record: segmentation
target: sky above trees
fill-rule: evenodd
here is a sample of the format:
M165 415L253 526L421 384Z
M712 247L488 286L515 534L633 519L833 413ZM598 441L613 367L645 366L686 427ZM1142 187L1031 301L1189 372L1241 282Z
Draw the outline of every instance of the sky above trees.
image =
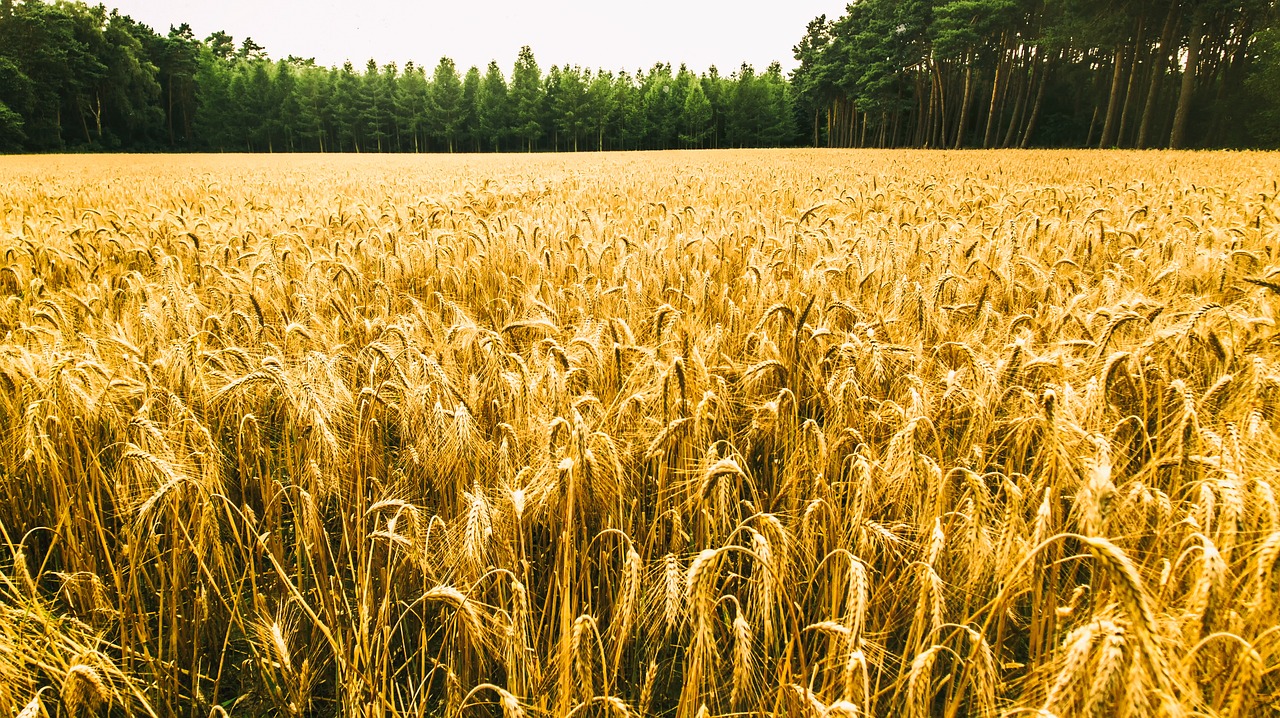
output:
M847 0L712 0L649 0L643 3L617 3L588 0L480 0L476 2L410 2L383 0L104 0L105 4L165 32L171 23L187 22L200 38L220 29L238 38L249 36L278 56L314 57L319 64L338 67L347 59L359 66L369 59L432 65L442 56L451 57L462 71L473 65L483 69L491 59L509 67L521 45L530 45L544 65L570 64L630 71L677 59L698 73L713 65L728 71L746 62L762 69L777 60L786 71L795 66L791 50L807 21L822 13L835 17L843 11Z

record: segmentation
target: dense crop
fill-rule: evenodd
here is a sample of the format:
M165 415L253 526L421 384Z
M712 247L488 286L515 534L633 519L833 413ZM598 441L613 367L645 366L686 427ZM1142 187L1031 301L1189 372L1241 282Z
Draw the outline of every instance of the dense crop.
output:
M1266 714L1280 701L1280 442L1278 157L1248 154L803 152L507 158L6 158L0 170L0 714L311 715L566 715L707 716L777 712L806 716Z

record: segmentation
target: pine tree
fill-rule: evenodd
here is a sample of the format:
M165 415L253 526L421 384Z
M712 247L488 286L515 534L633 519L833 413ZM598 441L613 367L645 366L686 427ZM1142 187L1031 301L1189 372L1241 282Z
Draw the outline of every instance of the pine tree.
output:
M447 57L442 57L434 70L430 88L428 108L428 125L430 133L452 153L464 121L463 87L457 73L454 61Z
M477 112L480 136L490 145L490 150L501 151L504 139L510 134L510 124L507 86L501 71L496 62L491 61L480 86Z
M542 136L544 129L541 124L544 92L541 80L541 74L531 49L525 45L520 51L513 70L509 92L513 131L524 143L527 151L533 151L536 142Z
M703 89L701 80L696 80L685 99L680 122L681 128L680 139L682 144L687 147L698 148L704 147L711 133L712 107Z

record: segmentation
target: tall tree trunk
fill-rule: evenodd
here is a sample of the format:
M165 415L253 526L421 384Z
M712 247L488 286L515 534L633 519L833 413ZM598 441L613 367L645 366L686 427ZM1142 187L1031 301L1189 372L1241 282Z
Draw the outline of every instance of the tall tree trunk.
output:
M850 109L853 102L847 97L841 100L839 120L840 134L840 146L843 148L848 148L852 145L849 128L850 120Z
M843 99L837 99L832 102L831 113L829 119L829 134L828 145L837 148L841 147L842 139L840 129L840 124L841 110Z
M842 98L836 98L831 102L828 118L828 147L839 148L841 142L839 121Z
M945 88L941 67L938 63L931 61L932 71L932 80L935 86L938 97L938 107L936 127L936 142L931 145L941 148L948 147L947 122L947 110Z
M1145 38L1146 19L1144 14L1137 20L1137 28L1128 75L1118 129L1116 136L1116 144L1125 146L1125 131L1128 126L1135 92L1135 87L1140 70L1140 60L1143 55L1142 49Z
M859 146L858 139L859 122L865 122L867 118L866 113L859 113L856 99L850 98L849 103L850 125L849 130L850 134L849 139L849 147L855 147Z
M1148 148L1151 127L1161 83L1165 76L1165 67L1169 54L1169 48L1181 4L1178 0L1171 0L1158 45L1151 58L1150 67L1150 79L1140 122L1137 143L1138 148Z
M966 58L962 97L957 125L955 135L954 148L959 149L962 147L965 134L971 95L972 81L972 62L970 58Z
M1039 118L1049 79L1051 67L1049 58L1044 58L1041 62L1041 68L1039 80L1033 107L1023 132L1019 147L1025 149L1029 147Z
M846 97L842 101L840 117L841 147L846 148L852 147L852 134L850 129L852 121L852 110L853 104L851 99Z
M1001 40L1001 52L997 60L991 95L983 138L982 146L987 149L991 146L993 127L997 109L997 101L1002 87L1003 71L1005 59L1004 43L1008 33Z
M1018 84L1013 113L1001 145L1003 147L1010 147L1013 143L1015 134L1021 125L1030 86L1034 80L1037 65L1033 62L1027 62L1027 71L1022 77Z
M1118 46L1115 51L1111 84L1103 128L1099 146L1104 148L1115 144L1115 132L1118 116L1124 66L1125 50L1124 46Z
M1183 73L1179 97L1170 138L1170 148L1179 149L1185 146L1186 136L1186 128L1190 113L1192 96L1194 93L1196 77L1196 68L1199 58L1203 21L1203 12L1198 9L1193 16L1188 38L1186 66Z
M836 101L832 100L827 106L827 147L831 147L835 146L836 138L834 123L836 118Z
M1004 78L996 108L991 147L996 148L1001 146L1001 141L1003 137L1002 130L1009 115L1008 108L1011 96L1016 99L1017 87L1019 76L1017 72L1017 49L1010 50L1004 71Z
M912 145L919 147L923 146L927 140L927 132L932 116L934 96L931 90L926 100L921 74L918 70L915 74L915 81L916 93L918 100L917 104L918 108L916 125Z

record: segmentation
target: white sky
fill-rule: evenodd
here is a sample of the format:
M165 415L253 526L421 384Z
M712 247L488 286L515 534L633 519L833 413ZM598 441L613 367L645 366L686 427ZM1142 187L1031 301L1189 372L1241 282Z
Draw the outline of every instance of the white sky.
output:
M494 58L508 75L521 45L530 45L541 68L568 63L592 68L637 70L661 61L703 72L713 63L726 76L746 60L760 70L776 59L788 71L795 66L791 48L802 38L807 23L821 13L833 19L843 13L848 0L647 0L626 3L584 0L485 0L440 2L400 0L102 0L109 8L113 6L164 34L171 26L187 21L200 39L219 29L231 34L238 44L247 35L266 48L271 57L313 57L322 65L339 65L348 58L360 69L371 56L380 63L412 60L431 69L443 54L456 60L460 73L473 64L483 69Z

